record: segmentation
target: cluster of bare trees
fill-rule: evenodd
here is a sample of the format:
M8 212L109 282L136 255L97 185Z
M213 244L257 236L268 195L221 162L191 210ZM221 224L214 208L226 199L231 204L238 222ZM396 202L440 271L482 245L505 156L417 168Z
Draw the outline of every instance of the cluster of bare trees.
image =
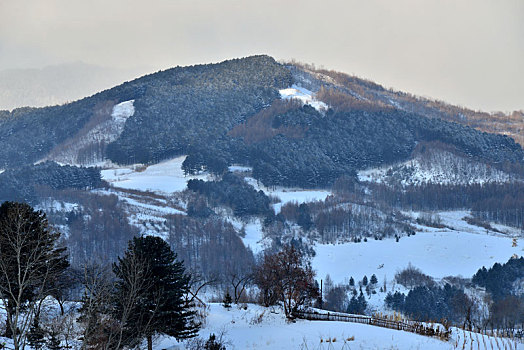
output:
M276 116L284 114L292 110L300 108L303 104L299 101L291 99L289 100L276 100L267 108L262 110L250 118L245 122L234 127L228 134L233 137L242 137L246 144L251 144L263 141L271 138L279 134L295 138L302 137L306 129L301 126L280 126L276 127L274 124L274 120Z

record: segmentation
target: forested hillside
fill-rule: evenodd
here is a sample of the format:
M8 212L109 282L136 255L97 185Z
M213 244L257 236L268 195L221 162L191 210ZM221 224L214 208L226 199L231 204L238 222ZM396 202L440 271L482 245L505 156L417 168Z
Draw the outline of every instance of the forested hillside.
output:
M267 185L314 187L329 187L341 175L354 175L360 169L390 164L409 159L418 143L438 141L470 159L500 167L504 164L516 164L519 170L524 156L522 148L507 136L486 133L424 113L425 109L410 109L385 103L379 92L386 92L379 85L359 79L327 72L313 72L300 65L294 66L279 64L269 56L255 56L214 64L175 68L145 76L79 101L56 107L20 109L2 113L0 120L0 167L34 163L61 144L72 145L76 138L89 133L86 129L108 106L134 99L134 114L126 120L121 134L112 142L96 149L99 155L119 164L152 163L183 154L188 155L185 169L189 174L207 170L220 174L233 162L253 166L253 176ZM329 106L329 110L317 110L307 104L282 101L278 91L294 84L302 85L319 92L315 95ZM331 77L330 81L323 80L320 73ZM375 100L369 91L376 91Z
M11 112L2 111L0 115L0 167L32 163L42 158L54 147L75 135L96 113L98 108L111 100L114 104L134 99L136 112L126 125L123 134L110 148L109 153L111 159L120 163L153 162L197 148L199 149L208 142L218 139L237 123L255 113L278 97L278 89L291 85L291 73L272 58L265 56L254 56L247 58L228 61L218 64L175 68L148 75L73 103L53 107L16 109Z

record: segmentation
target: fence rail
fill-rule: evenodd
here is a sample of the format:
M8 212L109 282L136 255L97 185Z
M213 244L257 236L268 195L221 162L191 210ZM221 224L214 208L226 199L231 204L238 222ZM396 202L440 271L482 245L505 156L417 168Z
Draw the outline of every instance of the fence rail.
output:
M418 322L398 321L383 318L355 315L336 313L323 313L308 311L293 311L293 316L300 319L323 321L336 321L356 323L366 324L386 328L405 331L427 336L436 336L445 340L449 339L452 330L444 330L438 325L435 327Z

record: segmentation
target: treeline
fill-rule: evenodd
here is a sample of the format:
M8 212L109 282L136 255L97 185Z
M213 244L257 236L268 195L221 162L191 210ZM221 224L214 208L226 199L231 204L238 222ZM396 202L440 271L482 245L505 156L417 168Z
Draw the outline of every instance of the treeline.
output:
M38 200L38 192L36 188L40 186L47 187L54 190L59 190L68 188L79 189L90 189L102 187L104 184L101 178L100 169L94 168L83 168L71 166L61 166L53 162L46 162L35 165L28 165L16 168L8 169L0 174L0 200L24 201L35 204Z
M523 146L524 138L521 131L523 124L522 111L515 111L510 114L500 113L488 113L469 109L459 106L455 106L439 100L425 98L408 93L385 88L377 83L354 76L331 70L319 69L311 65L292 62L294 69L299 71L294 76L306 76L307 81L313 81L317 89L321 84L326 85L353 96L356 102L379 107L390 106L431 118L437 118L469 126L481 131L495 133L510 136ZM330 78L318 82L318 75L310 73L320 73ZM333 80L336 84L330 85Z
M413 228L408 224L408 220L399 213L385 208L378 209L371 204L348 204L336 198L331 198L327 200L303 204L288 203L282 207L281 211L276 218L299 225L306 233L318 235L314 237L323 243L348 242L346 241L360 242L369 238L379 240L388 237L398 237L415 234Z
M302 106L298 103L279 101L279 89L287 87L295 82L291 71L268 56L255 56L214 64L175 68L152 74L76 102L62 106L39 109L18 109L0 119L0 165L31 164L73 135L77 135L83 127L96 118L101 106L134 99L135 114L127 120L120 138L108 145L93 149L93 153L104 153L116 163L151 163L182 154L188 154L184 170L191 172L206 170L221 174L229 164L236 163L253 166L253 176L267 185L278 185L308 187L329 187L342 175L354 175L356 170L390 164L409 159L417 143L435 141L452 145L460 152L471 158L490 164L521 164L524 154L521 147L508 137L484 133L464 126L436 118L432 119L387 106L360 91L329 88L323 89L319 95L334 107L322 115L310 106ZM379 89L372 83L352 79L364 89ZM346 76L343 83L353 83Z
M495 263L491 268L487 269L483 267L476 272L472 279L472 282L477 285L485 288L491 295L494 300L499 300L512 295L519 296L519 290L522 298L523 296L522 289L524 286L524 281L522 280L524 276L524 257L512 258L505 264ZM519 283L522 285L519 287Z
M494 183L462 185L423 184L419 186L412 186L400 188L394 188L380 184L371 184L373 198L377 201L385 202L391 205L412 210L446 210L470 208L476 217L516 227L524 227L524 183L518 181L510 183Z
M438 321L445 320L456 323L463 323L471 321L467 308L471 301L462 289L446 284L445 283L444 287L432 286L418 286L410 290L407 295L397 292L388 294L385 299L385 305L389 308L403 313L418 321Z
M410 291L406 294L398 292L388 293L385 299L385 306L391 309L402 312L417 320L458 324L465 329L475 329L480 330L493 329L514 331L524 326L524 295L522 291L522 277L524 273L524 258L512 258L505 264L496 263L489 270L484 267L478 270L471 280L453 277L444 277L445 286L440 286L430 277L411 265L396 274L394 279ZM475 286L485 287L487 292L482 301L473 293L465 292L466 285L470 287Z
M266 216L274 212L270 205L270 199L265 195L263 191L257 191L250 185L244 181L242 177L237 176L231 173L226 173L220 181L189 180L187 186L189 190L202 194L208 198L211 206L215 206L224 205L230 207L233 211L235 216L248 216L253 215Z

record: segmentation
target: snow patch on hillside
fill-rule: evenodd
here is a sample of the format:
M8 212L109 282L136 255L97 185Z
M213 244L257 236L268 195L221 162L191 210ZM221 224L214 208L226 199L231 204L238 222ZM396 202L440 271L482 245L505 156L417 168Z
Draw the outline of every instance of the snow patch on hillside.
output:
M253 168L248 166L234 165L230 166L229 165L228 170L231 172L252 172Z
M174 197L164 197L156 193L132 191L127 191L123 189L112 188L107 190L93 190L94 193L105 195L116 195L119 199L120 203L127 214L128 223L137 227L142 235L152 235L161 237L167 239L169 230L166 224L167 216L176 214L181 215L186 215L180 202Z
M209 180L209 174L191 175L186 176L182 169L182 164L187 156L181 156L154 165L146 166L140 164L118 168L102 170L101 174L103 179L111 184L112 186L127 189L134 189L142 191L151 191L163 193L170 193L184 191L187 187L187 182L191 179L198 179Z
M53 211L58 212L72 212L82 207L77 203L72 203L64 201L57 200L52 198L48 198L43 200L37 205L35 207L36 210L41 210L45 212L49 212Z
M114 122L122 124L123 123L130 117L134 115L135 110L134 105L134 100L130 100L118 104L113 107L113 110L111 115Z
M118 104L113 107L109 116L108 112L98 111L93 118L98 118L97 121L89 121L88 123L95 123L87 128L85 127L76 135L51 151L49 155L41 161L50 160L55 161L61 164L89 166L98 166L105 165L108 161L103 158L103 146L115 141L122 134L127 119L134 115L135 110L134 105L134 100L130 100ZM82 154L89 154L88 157Z
M311 106L320 112L324 112L328 109L328 105L323 102L316 99L313 92L297 85L293 85L289 88L279 90L282 99L296 99L301 100L303 104L307 104Z
M325 190L312 190L282 187L278 186L272 187L267 187L265 186L255 179L250 177L246 177L245 180L257 190L261 190L268 196L279 198L280 202L273 204L276 215L280 212L282 206L291 202L299 204L315 201L324 201L328 196L332 195L332 192Z

